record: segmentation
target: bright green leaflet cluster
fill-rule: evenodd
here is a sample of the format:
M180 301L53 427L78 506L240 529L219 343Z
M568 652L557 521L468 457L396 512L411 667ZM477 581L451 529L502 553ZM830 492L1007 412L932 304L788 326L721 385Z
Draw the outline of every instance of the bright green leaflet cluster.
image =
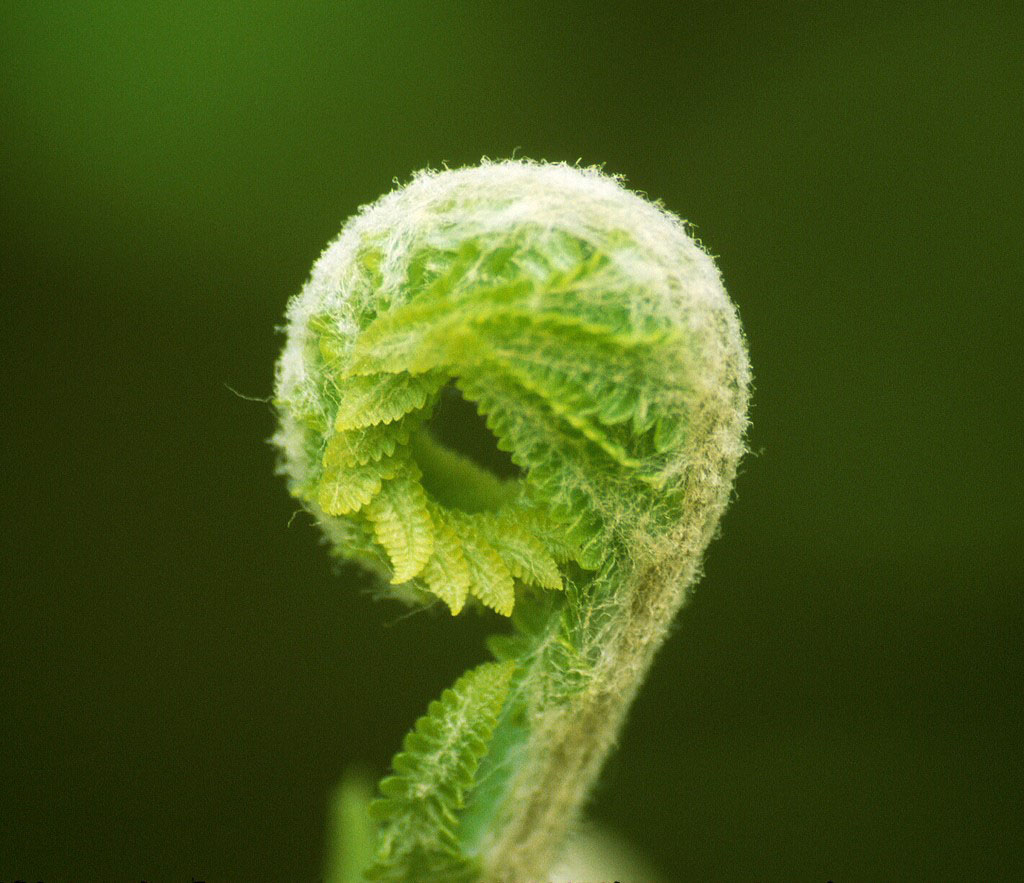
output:
M622 694L596 757L606 751L634 689L699 568L701 554L726 502L742 444L749 376L738 322L711 261L693 242L677 219L593 170L510 161L439 174L424 173L351 219L289 309L288 342L278 367L279 448L292 493L317 517L338 552L380 574L398 599L428 604L439 599L455 615L472 603L513 618L513 633L495 638L491 649L507 663L470 673L421 720L381 788L387 798L373 874L380 879L430 879L429 874L500 877L494 856L508 854L510 880L529 865L509 852L517 805L543 799L528 793L533 743L571 709L584 716L583 698ZM442 398L454 394L473 404L520 474L505 479L440 440L430 420ZM580 752L581 776L592 778L600 764ZM413 793L434 795L438 805L410 800ZM478 761L482 785L473 785Z
M441 599L457 614L470 596L505 616L513 611L515 581L552 590L564 588L558 565L571 557L584 568L596 569L610 545L597 502L608 482L635 484L631 492L658 501L662 474L686 431L678 403L685 391L667 387L665 350L684 353L685 340L654 319L637 328L621 310L609 310L601 301L628 286L607 256L588 243L554 230L517 250L502 240L466 239L452 252L423 251L409 258L416 271L401 293L403 304L371 317L355 341L346 340L327 314L311 318L316 337L313 360L324 383L309 413L309 467L295 494L330 516L345 520L351 541L344 554L387 560L393 584L408 583ZM433 440L425 424L448 382L477 405L498 440L525 474L520 481L504 482ZM360 258L370 278L380 256L371 249Z
M487 663L462 676L452 688L445 691L405 738L403 749L393 760L395 774L383 780L379 786L383 797L369 806L370 815L380 822L378 853L366 876L371 880L402 881L444 881L473 880L479 873L476 863L464 857L457 831L459 824L457 814L465 804L465 793L471 788L507 696L514 667L512 663Z

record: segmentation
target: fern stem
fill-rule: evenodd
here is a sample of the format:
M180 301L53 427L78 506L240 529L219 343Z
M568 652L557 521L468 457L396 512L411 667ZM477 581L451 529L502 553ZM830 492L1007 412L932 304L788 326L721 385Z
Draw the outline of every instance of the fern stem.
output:
M730 488L737 461L731 458L718 458L716 479L710 486L695 481L687 496L687 516L672 536L673 553L649 562L623 585L611 627L601 628L602 659L576 691L559 702L539 712L531 722L523 761L512 778L503 808L484 845L484 879L490 883L508 883L540 879L557 858L618 735L629 708L692 583L699 575L702 556L727 501L723 488ZM541 670L532 673L536 691L543 693L543 682L560 681L563 673Z

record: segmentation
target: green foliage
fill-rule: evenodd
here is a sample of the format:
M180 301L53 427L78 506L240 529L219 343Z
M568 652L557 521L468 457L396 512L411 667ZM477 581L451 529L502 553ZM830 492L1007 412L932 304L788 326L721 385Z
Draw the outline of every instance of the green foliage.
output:
M359 883L365 879L363 873L373 861L376 836L375 826L369 812L369 807L373 797L373 782L362 773L349 771L332 797L328 827L329 839L324 876L325 883Z
M514 609L516 581L555 591L564 585L558 562L570 557L586 568L598 568L609 548L609 528L594 499L612 492L650 498L669 454L685 434L685 421L666 396L666 375L683 343L669 327L632 316L606 294L625 285L606 256L584 240L558 233L549 237L550 254L534 245L468 239L453 253L424 248L410 260L410 278L392 307L371 318L349 346L339 336L338 326L323 315L311 322L323 373L320 395L330 427L311 448L319 453L295 491L332 517L366 520L371 531L345 534L370 536L391 565L391 582L440 599L456 614L470 598L506 616ZM476 405L502 447L525 472L521 480L505 482L433 439L424 427L449 379ZM627 478L633 487L602 488L606 478ZM547 533L533 514L547 509Z
M514 603L514 586L512 573L499 549L503 552L507 551L500 539L494 546L477 526L478 519L452 511L448 516L457 527L457 533L462 539L462 549L470 574L472 592L487 606L506 616L511 614Z
M391 561L394 572L392 582L401 584L421 572L433 554L435 529L433 520L427 507L427 496L413 474L397 478L384 484L380 492L372 501L367 510L367 516L373 524L376 539L386 551Z
M473 787L479 763L486 753L514 674L514 663L486 663L464 675L434 703L406 737L402 750L393 760L394 774L380 782L381 798L370 805L370 813L380 824L375 861L366 874L368 879L386 881L452 881L476 879L478 870L473 860L463 853L458 834L458 813L464 806L467 792Z
M328 515L345 515L358 512L381 493L385 481L399 476L409 465L406 457L394 456L354 466L337 466L325 462L323 476L318 487L317 502Z
M441 375L414 375L403 373L390 374L366 376L352 375L344 377L338 381L336 390L339 398L339 404L334 423L335 430L341 432L390 423L411 412L421 409L446 381Z
M404 302L374 317L349 347L338 338L337 326L324 317L312 323L325 380L321 398L330 411L311 479L296 487L328 516L367 521L373 541L391 564L391 581L440 599L456 614L471 598L506 616L515 607L515 581L555 591L564 585L558 561L570 556L586 568L597 568L609 546L606 526L595 510L593 495L578 488L583 473L592 485L606 475L632 471L636 485L651 484L666 451L678 442L679 424L659 404L659 384L664 388L664 364L656 356L660 348L681 346L668 330L631 322L620 309L598 310L591 293L592 273L610 273L608 260L584 241L562 235L555 238L555 257L545 261L537 250L468 239L453 256L425 250L413 262L422 281L429 266L447 268L404 295ZM442 387L451 379L477 405L497 439L526 473L517 482L503 482L424 432ZM557 530L540 530L539 506L559 514ZM530 275L508 280L517 267Z
M499 662L471 671L435 704L407 738L373 810L381 825L371 878L386 880L530 879L544 869L622 720L608 697L631 697L691 580L725 502L742 445L748 376L740 329L713 265L673 218L593 171L506 162L474 170L422 176L350 221L290 309L289 341L278 368L279 445L292 492L316 514L339 553L381 571L395 596L418 603L442 602L454 615L472 606L512 618L513 630L488 642ZM473 406L520 474L506 479L441 441L459 434L435 432L436 408L453 387ZM514 698L506 700L513 669L517 672Z
M453 614L460 612L465 602L470 588L473 584L473 574L464 554L462 540L442 513L435 507L432 512L435 529L435 542L432 556L425 566L423 575L429 589L449 606Z

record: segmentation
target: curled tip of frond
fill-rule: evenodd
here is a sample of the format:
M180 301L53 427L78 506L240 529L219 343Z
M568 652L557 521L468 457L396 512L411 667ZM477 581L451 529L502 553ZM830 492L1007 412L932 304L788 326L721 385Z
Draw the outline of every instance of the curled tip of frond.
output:
M282 424L275 438L294 494L327 522L329 535L342 540L341 552L373 566L425 598L437 597L456 613L472 600L508 616L520 584L553 591L564 587L566 561L593 571L611 555L652 555L674 524L689 475L706 466L708 444L733 464L741 451L749 375L739 324L713 264L674 215L628 190L598 169L532 161L486 161L477 167L423 172L354 216L317 263L305 288L289 305L288 341L278 365L276 397ZM498 442L522 471L518 479L502 480L435 440L429 422L443 389L452 384L474 404Z

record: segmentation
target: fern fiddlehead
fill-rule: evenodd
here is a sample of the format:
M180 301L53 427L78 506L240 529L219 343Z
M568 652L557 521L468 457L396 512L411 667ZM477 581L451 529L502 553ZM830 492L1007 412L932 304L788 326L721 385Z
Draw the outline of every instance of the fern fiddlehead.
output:
M336 550L381 575L396 596L417 603L440 599L454 615L475 604L512 618L512 630L489 642L496 660L470 673L420 721L381 788L377 861L368 872L376 879L479 879L513 881L541 878L557 852L621 726L627 708L691 583L730 494L746 423L749 371L740 325L711 259L690 239L679 220L594 170L525 162L504 162L439 173L425 172L352 218L317 263L307 285L288 307L288 339L277 369L278 446L291 491L316 516ZM438 440L430 416L451 387L473 404L520 474L504 479Z

